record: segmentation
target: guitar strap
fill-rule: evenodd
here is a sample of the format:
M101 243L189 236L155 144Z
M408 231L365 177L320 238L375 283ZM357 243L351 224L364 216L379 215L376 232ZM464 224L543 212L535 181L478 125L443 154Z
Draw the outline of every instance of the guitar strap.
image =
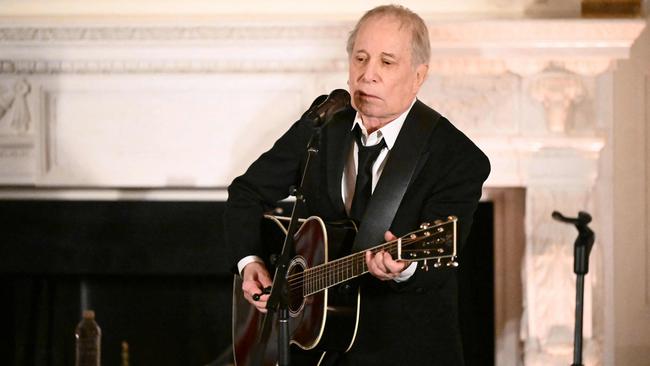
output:
M424 152L426 143L438 122L440 115L419 101L416 101L403 126L394 145L389 154L386 164L369 202L354 242L352 248L353 253L373 247L384 242L384 234L390 227L406 191L415 174L417 166L421 169L429 154Z

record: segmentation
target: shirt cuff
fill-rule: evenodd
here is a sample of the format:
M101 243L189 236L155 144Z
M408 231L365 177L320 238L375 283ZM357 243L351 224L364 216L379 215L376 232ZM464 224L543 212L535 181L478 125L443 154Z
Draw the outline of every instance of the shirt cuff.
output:
M263 263L263 260L259 257L254 255L250 255L241 259L237 264L238 271L240 276L242 275L242 272L245 266L251 263L256 262Z
M417 268L417 262L413 262L404 270L396 277L393 280L396 282L403 282L408 280L415 272Z

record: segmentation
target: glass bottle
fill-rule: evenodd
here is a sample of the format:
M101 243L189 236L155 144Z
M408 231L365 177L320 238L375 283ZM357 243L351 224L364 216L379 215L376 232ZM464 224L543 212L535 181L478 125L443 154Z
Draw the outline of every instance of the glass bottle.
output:
M95 314L93 310L84 310L83 312L82 319L77 326L75 331L76 345L76 366L100 366L101 344L101 330L95 320Z

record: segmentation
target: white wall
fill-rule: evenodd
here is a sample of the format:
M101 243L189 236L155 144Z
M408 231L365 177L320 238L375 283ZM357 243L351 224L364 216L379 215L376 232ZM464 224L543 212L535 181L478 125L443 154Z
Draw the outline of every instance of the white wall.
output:
M650 33L646 29L633 48L632 59L622 63L614 74L613 147L613 177L614 189L612 193L613 209L613 266L611 275L613 279L613 304L615 351L613 365L647 366L650 359Z

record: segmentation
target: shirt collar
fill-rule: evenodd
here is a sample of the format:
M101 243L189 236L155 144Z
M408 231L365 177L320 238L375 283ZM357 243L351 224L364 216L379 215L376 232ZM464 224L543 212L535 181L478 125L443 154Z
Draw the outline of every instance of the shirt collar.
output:
M352 126L352 130L358 125L362 132L362 140L365 146L371 146L377 144L381 139L383 137L389 150L392 148L405 121L407 116L417 99L414 99L408 109L395 119L382 127L368 136L367 131L362 122L361 115L357 112Z

